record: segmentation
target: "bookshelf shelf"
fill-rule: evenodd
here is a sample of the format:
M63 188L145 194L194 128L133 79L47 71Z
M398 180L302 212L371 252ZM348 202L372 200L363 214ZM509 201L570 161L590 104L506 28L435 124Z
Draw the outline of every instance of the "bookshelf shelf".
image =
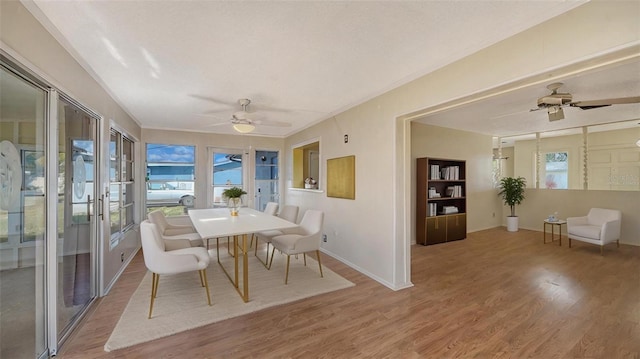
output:
M432 158L417 158L417 180L416 243L427 245L447 242L466 238L466 170L465 161L448 159Z

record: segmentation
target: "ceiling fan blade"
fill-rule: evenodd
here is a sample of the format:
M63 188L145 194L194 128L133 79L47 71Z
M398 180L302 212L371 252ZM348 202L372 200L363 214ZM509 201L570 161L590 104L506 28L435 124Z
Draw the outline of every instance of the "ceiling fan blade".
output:
M253 122L257 123L255 124L267 126L282 127L290 127L292 126L291 123L279 121L263 120L258 120Z
M209 124L204 127L214 127L219 126L228 125L231 123L228 121L224 122L222 122Z
M211 110L208 110L201 113L205 115L209 114L213 114L225 112L229 112L229 110L227 109L215 109Z
M235 101L231 102L214 98L214 97L200 95L194 94L189 94L188 96L203 100L208 101L227 106L232 106L234 107L238 105Z
M618 98L597 100L572 102L570 105L572 107L578 107L584 110L608 106L616 104L623 104L640 103L640 96L636 97Z

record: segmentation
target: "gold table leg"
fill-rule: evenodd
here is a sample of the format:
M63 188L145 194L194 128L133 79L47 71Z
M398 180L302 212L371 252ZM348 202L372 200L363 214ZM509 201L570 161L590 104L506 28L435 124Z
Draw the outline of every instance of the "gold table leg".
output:
M233 242L235 255L234 258L234 274L233 279L219 259L219 241L216 242L218 256L217 257L218 263L227 277L245 303L249 301L248 266L248 255L247 236L245 233L242 237L241 247L237 236L233 236ZM238 248L242 254L242 258L243 262L242 266L243 276L243 287L240 291L239 280L239 256L237 250Z

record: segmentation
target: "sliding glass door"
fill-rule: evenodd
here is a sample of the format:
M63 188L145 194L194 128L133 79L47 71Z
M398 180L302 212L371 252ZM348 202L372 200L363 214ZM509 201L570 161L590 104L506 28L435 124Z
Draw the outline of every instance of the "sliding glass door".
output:
M6 59L3 54L0 62L0 358L38 358L56 354L58 345L69 333L96 294L98 231L98 196L100 185L96 182L99 178L98 117Z
M97 206L103 199L97 200L98 187L94 186L98 168L97 153L97 119L77 105L66 99L59 99L58 104L58 154L57 259L57 330L58 338L64 338L78 317L96 295L96 260L97 236L96 215L100 213Z
M0 314L0 358L35 358L47 353L46 272L45 267L46 259L45 226L47 189L45 183L46 135L45 127L47 91L24 78L3 63L0 72Z

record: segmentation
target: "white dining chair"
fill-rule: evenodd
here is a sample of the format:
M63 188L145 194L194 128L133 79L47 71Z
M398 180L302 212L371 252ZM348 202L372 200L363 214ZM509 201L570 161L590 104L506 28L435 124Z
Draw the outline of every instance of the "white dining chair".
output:
M165 241L166 249L170 251L183 248L196 247L200 247L204 246L204 242L193 226L192 224L180 224L170 223L169 221L161 210L157 210L149 213L148 216L149 221L156 225L162 237ZM190 221L187 215L186 221Z
M321 235L324 215L322 211L316 210L307 210L304 215L296 232L273 237L271 241L273 248L269 265L270 270L276 249L287 255L287 260L285 276L285 284L288 284L288 279L290 260L291 255L303 254L305 267L306 265L306 253L315 251L319 267L321 277L323 277L320 255Z
M265 206L265 207L263 212L266 214L276 216L278 211L279 205L277 202L268 202ZM255 232L254 234L252 234L251 240L249 248L251 248L253 245L254 240L256 236ZM256 245L257 247L257 243L256 241Z
M145 219L140 226L142 247L145 265L148 270L152 272L152 279L151 298L148 318L151 319L155 299L157 296L160 275L169 275L193 271L198 271L201 285L205 288L208 306L211 306L211 299L206 274L206 270L211 260L208 250L202 247L186 248L169 251L165 250L165 241L160 234L159 229L157 225Z
M266 243L266 257L264 262L258 257L259 260L267 267L269 260L269 249L272 238L276 236L282 235L288 233L289 230L271 230L267 231L259 232L255 234L256 244L253 255L257 257L257 251L259 239ZM281 209L277 216L283 219L292 223L296 223L299 211L299 207L294 205L284 205Z

